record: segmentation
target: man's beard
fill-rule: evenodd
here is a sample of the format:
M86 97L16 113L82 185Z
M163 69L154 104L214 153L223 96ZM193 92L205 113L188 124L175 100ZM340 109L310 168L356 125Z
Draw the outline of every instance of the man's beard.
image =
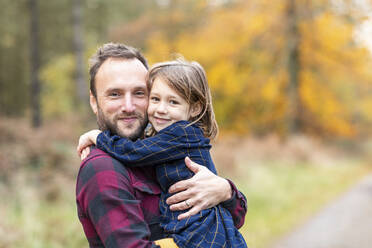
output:
M133 127L132 132L128 134L129 133L124 133L124 131L120 130L117 124L118 118L118 116L114 116L114 120L112 121L105 116L100 107L98 107L97 122L98 126L101 131L109 130L112 133L131 140L136 140L141 137L143 136L145 127L147 126L148 120L146 113L144 116L143 116L137 113L122 115L119 117L136 117L139 121L139 123L137 127Z

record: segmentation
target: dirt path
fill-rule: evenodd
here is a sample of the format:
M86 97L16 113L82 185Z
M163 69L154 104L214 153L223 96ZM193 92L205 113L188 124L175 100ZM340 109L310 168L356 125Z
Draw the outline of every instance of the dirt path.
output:
M372 174L356 185L334 202L327 206L307 222L292 233L277 242L272 248L372 248Z

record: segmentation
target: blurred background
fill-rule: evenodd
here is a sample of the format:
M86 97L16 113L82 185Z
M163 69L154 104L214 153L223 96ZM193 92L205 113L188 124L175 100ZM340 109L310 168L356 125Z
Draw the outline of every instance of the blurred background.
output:
M205 68L213 95L215 112L221 131L212 149L213 157L220 175L233 180L247 197L249 208L245 224L241 230L249 247L267 248L278 238L288 232L372 171L372 0L249 0L70 0L58 1L36 0L0 0L0 230L0 247L88 247L76 212L75 197L75 183L80 161L74 150L80 133L96 127L95 118L88 105L88 59L101 44L108 42L120 42L139 48L151 63L172 59L175 54L182 54L186 59L198 61Z

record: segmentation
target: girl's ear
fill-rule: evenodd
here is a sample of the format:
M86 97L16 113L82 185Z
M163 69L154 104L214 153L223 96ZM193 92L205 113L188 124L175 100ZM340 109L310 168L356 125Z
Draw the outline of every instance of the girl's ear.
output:
M190 110L190 116L193 118L200 114L202 110L201 104L200 102L196 102L198 103L193 104Z

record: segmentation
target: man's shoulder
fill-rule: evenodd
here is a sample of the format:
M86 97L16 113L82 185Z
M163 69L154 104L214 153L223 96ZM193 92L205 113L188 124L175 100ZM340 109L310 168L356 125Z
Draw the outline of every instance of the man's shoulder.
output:
M87 158L82 161L77 178L77 194L87 185L99 185L103 187L107 184L120 183L120 185L129 188L134 187L141 191L148 191L154 194L161 193L158 184L157 186L155 171L153 167L146 167L134 168L128 167L98 148L93 148Z
M88 156L81 162L80 169L82 169L89 166L97 166L104 163L105 162L112 159L107 153L93 146L90 147L91 150Z
M107 153L95 147L91 147L91 151L87 158L82 161L79 170L78 179L82 179L84 181L102 172L118 173L128 177L128 168L122 165L122 163L114 158L110 157Z
M95 177L99 174L103 175L108 173L111 174L116 174L126 178L127 181L131 181L133 183L137 181L142 181L149 185L156 179L154 167L135 167L137 168L127 166L118 160L112 157L107 153L93 146L90 153L87 158L82 161L78 175L78 180L85 181L89 180L90 178Z

